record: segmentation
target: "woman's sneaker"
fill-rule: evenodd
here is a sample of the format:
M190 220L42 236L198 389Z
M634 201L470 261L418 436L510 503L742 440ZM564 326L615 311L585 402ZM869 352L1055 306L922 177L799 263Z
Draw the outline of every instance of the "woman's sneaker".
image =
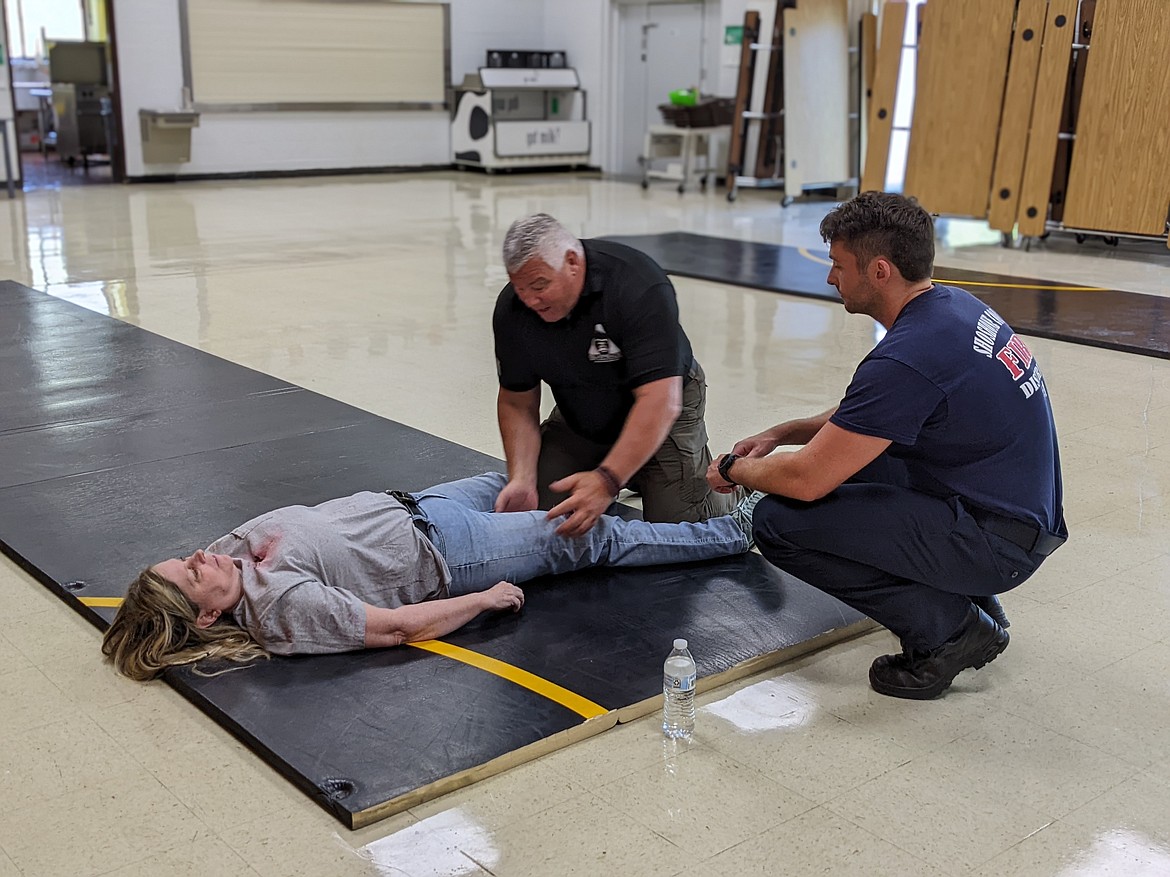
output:
M754 510L760 499L768 494L758 491L752 491L747 493L730 513L730 515L747 538L749 552L754 547L753 522Z

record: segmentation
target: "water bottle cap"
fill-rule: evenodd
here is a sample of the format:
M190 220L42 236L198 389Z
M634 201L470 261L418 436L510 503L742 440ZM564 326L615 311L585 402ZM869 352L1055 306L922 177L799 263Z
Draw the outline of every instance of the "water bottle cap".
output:
M682 638L678 638L674 640L673 646L675 650L684 650L688 648L688 641Z

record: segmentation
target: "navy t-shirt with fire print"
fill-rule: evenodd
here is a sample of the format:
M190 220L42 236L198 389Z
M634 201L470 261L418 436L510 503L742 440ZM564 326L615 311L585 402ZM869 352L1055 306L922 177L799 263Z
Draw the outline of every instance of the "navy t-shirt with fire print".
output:
M961 497L971 504L1038 524L1053 533L1063 530L1062 489L1056 431L1044 377L1026 343L988 306L962 289L937 284L905 305L891 329L859 365L832 422L850 432L890 439L889 454L905 462L911 488L935 495Z

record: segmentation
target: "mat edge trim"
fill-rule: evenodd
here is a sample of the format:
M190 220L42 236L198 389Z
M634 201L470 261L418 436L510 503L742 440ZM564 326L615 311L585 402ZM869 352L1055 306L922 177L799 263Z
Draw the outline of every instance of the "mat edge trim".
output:
M761 671L782 665L825 649L835 644L857 638L881 627L866 616L857 621L842 627L831 630L805 641L761 655L750 658L716 674L699 677L696 692L702 694ZM645 700L616 709L618 723L627 723L649 715L662 708L662 695L656 695Z

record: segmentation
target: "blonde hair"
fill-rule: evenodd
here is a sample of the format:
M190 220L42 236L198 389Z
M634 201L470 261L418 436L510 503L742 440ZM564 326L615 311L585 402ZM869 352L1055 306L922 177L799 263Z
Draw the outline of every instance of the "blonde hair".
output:
M173 582L149 568L142 571L128 589L121 607L103 638L102 651L112 662L119 673L139 681L151 680L168 667L194 663L206 659L245 663L262 657L267 658L269 653L245 631L229 620L222 618L207 628L197 627L198 607L187 598Z

